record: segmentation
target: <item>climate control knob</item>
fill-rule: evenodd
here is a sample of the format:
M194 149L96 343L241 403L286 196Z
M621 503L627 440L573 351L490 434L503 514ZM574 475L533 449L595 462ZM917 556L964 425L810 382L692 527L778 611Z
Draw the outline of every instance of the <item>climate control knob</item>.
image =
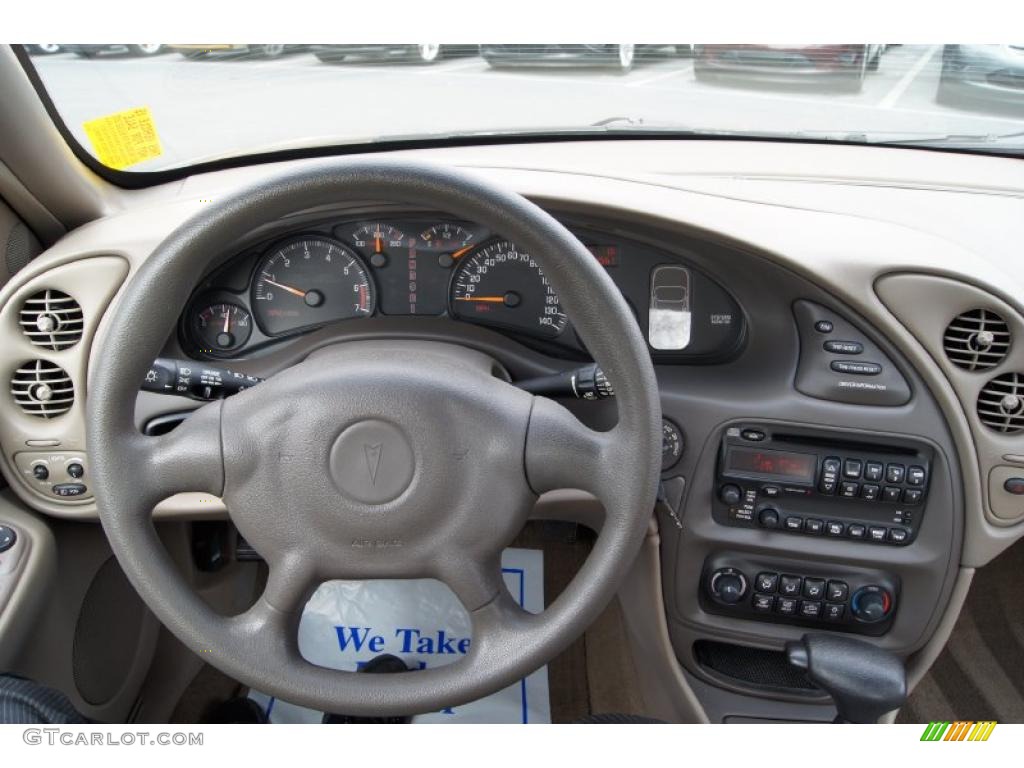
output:
M758 514L758 521L761 526L767 528L777 528L779 525L780 519L778 511L773 508L763 508Z
M719 490L719 497L722 502L730 506L734 506L740 503L743 497L742 491L739 486L732 484L724 484Z
M861 588L854 593L851 599L851 611L858 620L867 623L874 623L885 619L891 612L893 603L892 596L885 588L875 585L870 585Z
M747 593L747 580L741 572L731 568L718 569L713 573L709 582L709 587L712 595L718 600L724 603L731 604L739 603Z

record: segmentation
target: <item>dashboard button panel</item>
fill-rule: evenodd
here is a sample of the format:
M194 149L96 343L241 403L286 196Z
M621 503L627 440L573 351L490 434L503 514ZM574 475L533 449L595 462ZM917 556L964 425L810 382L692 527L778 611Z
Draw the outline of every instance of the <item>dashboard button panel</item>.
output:
M708 557L703 566L699 596L702 608L710 613L758 621L795 624L870 635L880 635L889 630L897 608L899 581L895 576L872 569L832 564L799 563L790 560L750 556L734 553L721 553Z

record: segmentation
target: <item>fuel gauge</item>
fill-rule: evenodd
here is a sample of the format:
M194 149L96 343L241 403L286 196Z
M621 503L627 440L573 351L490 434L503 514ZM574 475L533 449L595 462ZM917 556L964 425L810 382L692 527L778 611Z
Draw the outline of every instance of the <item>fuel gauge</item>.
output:
M234 303L222 302L206 306L193 313L191 323L193 338L203 352L218 354L229 353L243 347L251 335L252 325L251 313Z

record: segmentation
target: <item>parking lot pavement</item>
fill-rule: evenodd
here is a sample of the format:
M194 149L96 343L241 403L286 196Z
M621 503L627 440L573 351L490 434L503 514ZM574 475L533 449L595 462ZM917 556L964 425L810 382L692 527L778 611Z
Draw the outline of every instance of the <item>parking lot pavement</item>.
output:
M955 109L934 101L941 68L941 46L898 46L884 53L878 71L869 73L860 93L844 93L827 83L815 82L786 86L759 79L697 82L690 58L658 55L639 62L627 75L600 68L524 68L493 70L479 57L450 58L433 65L420 66L364 61L329 65L304 52L266 61L224 56L192 61L173 53L143 59L113 54L85 60L66 53L32 59L70 129L88 147L82 125L87 120L133 107L150 107L163 143L164 155L132 169L143 170L191 163L234 154L296 146L471 131L537 130L584 127L604 121L642 121L644 125L745 132L760 131L784 134L829 131L852 137L869 132L983 134L1021 129L1021 118L975 109Z

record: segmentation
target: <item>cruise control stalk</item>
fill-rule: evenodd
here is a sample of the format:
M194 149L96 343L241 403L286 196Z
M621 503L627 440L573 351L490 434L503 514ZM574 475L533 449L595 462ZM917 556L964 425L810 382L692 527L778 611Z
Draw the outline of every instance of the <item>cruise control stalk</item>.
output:
M142 387L144 391L188 397L195 400L206 401L224 398L242 391L263 381L264 379L223 368L215 367L194 361L157 358L143 379Z
M516 382L516 386L532 394L550 397L573 397L586 400L599 400L614 396L614 390L601 368L594 363L579 368L554 374Z

